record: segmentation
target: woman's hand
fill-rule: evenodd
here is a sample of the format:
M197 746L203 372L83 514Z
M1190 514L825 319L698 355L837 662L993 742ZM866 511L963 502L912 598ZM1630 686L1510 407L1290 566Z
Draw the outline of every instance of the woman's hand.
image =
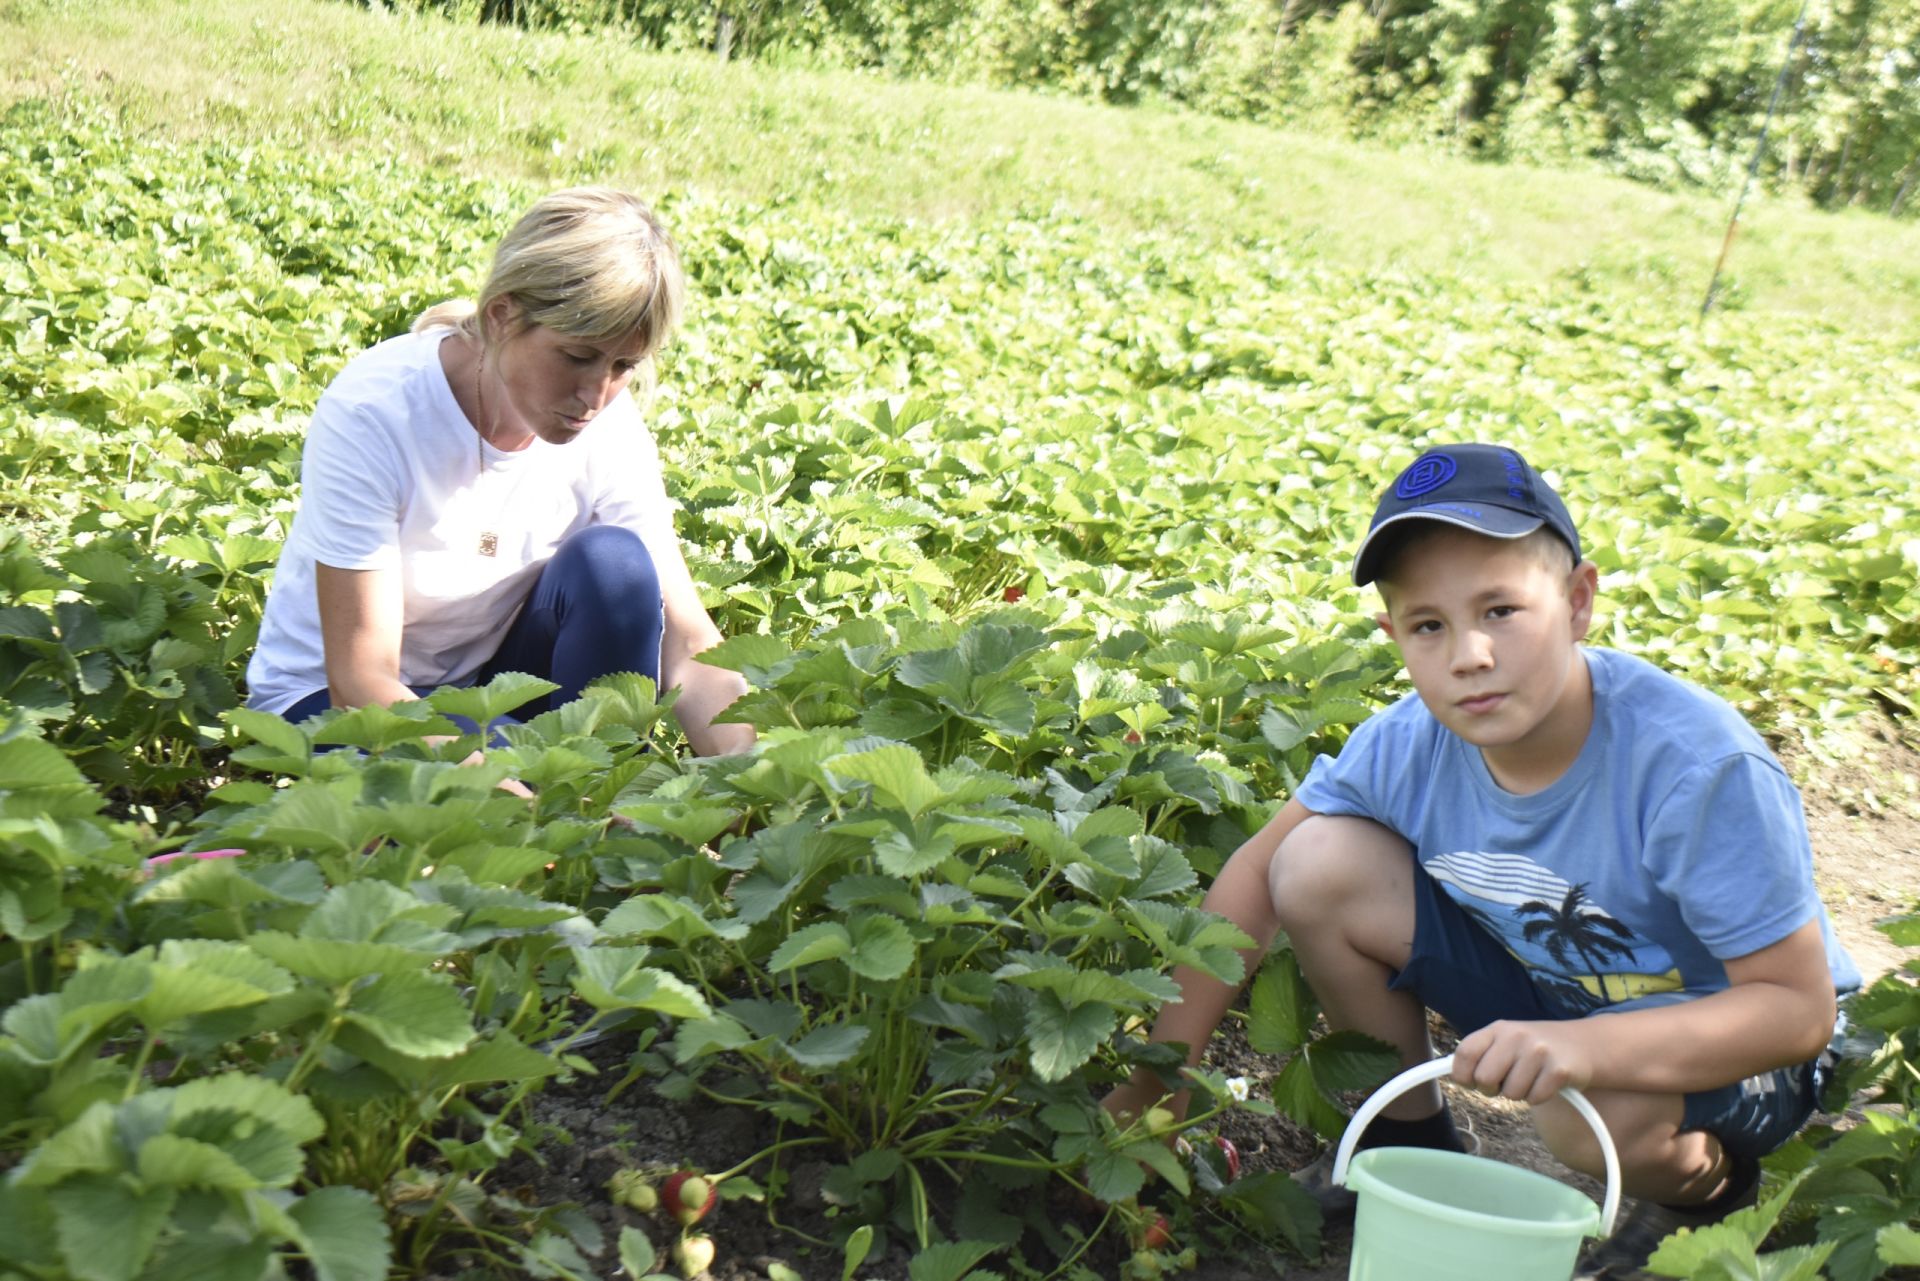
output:
M535 799L535 794L532 789L518 779L507 777L494 784L496 788L528 801ZM459 763L463 766L471 766L483 763L486 757L483 750L475 750ZM424 740L430 745L436 745L454 740L444 736L433 736Z

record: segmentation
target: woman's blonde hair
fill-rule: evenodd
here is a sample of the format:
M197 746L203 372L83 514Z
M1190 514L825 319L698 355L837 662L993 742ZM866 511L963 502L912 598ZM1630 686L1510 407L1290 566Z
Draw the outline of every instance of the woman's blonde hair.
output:
M644 390L653 385L653 358L681 322L686 290L684 273L670 237L649 208L629 193L606 187L580 187L558 191L539 200L515 225L498 245L489 276L477 300L442 302L422 313L412 327L415 333L438 326L453 326L488 349L536 325L595 344L639 338L645 351L636 378ZM512 303L511 329L493 333L487 310L500 297Z

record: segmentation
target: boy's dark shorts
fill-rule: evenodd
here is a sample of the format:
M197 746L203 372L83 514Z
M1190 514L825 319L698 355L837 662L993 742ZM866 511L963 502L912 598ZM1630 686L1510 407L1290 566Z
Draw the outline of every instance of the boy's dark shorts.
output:
M1391 989L1409 992L1447 1020L1462 1036L1498 1020L1563 1020L1567 1015L1544 1002L1525 968L1489 931L1480 925L1424 871L1414 877L1416 928L1409 964L1389 983ZM1714 1089L1686 1094L1682 1129L1712 1132L1730 1154L1755 1158L1771 1152L1797 1133L1814 1109L1824 1074L1823 1060L1814 1060Z

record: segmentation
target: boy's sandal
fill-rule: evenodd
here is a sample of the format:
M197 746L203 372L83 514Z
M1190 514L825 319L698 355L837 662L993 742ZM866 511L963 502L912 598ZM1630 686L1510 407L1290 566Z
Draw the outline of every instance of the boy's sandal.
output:
M1337 1152L1336 1144L1324 1150L1309 1164L1290 1173L1291 1179L1306 1192L1320 1208L1324 1222L1331 1223L1352 1219L1357 1203L1357 1194L1351 1187L1332 1183L1332 1174ZM1454 1123L1468 1155L1477 1155L1481 1144L1468 1118L1456 1113Z
M1329 1147L1307 1165L1291 1172L1290 1178L1310 1196L1319 1207L1324 1221L1330 1223L1348 1219L1353 1216L1357 1202L1357 1194L1348 1186L1333 1184L1331 1176L1337 1150Z
M1572 1281L1658 1281L1644 1266L1665 1238L1682 1229L1706 1227L1757 1203L1760 1180L1757 1175L1757 1164L1748 1161L1752 1168L1739 1170L1735 1178L1746 1177L1746 1191L1724 1204L1696 1208L1667 1206L1653 1201L1638 1201L1619 1220L1614 1232L1603 1241L1591 1243L1582 1253Z

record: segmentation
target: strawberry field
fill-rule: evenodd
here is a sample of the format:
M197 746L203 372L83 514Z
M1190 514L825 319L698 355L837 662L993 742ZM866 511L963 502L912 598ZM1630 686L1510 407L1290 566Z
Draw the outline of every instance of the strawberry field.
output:
M1909 725L1920 690L1920 347L1913 334L1735 311L1696 323L1690 299L1638 298L1570 278L1551 291L1303 265L1262 241L1205 247L1039 209L992 226L868 218L798 200L751 208L692 196L660 202L693 279L694 308L650 409L696 576L728 640L706 660L742 673L754 691L729 714L761 731L751 756L703 761L683 752L665 694L632 677L528 722L476 767L443 713L488 721L550 688L527 677L294 725L241 708L240 676L293 507L304 419L339 365L440 299L472 292L492 244L535 189L266 146L151 141L85 109L24 102L0 117L0 1214L0 1278L201 1279L648 1275L877 1277L868 1260L911 1259L911 1278L1138 1276L1257 1256L1273 1272L1318 1252L1317 1213L1280 1173L1175 1156L1147 1126L1116 1130L1095 1100L1136 1063L1175 964L1238 976L1237 930L1196 908L1212 873L1350 726L1405 689L1346 560L1382 480L1426 442L1510 440L1557 480L1603 575L1599 642L1644 655L1721 692L1778 741L1820 756L1868 713ZM1889 1104L1839 1137L1817 1130L1782 1154L1770 1216L1670 1260L1675 1275L1732 1275L1778 1217L1768 1276L1867 1278L1920 1261L1920 1131L1910 1123L1920 994L1898 973L1856 1001L1856 1046L1838 1097L1869 1089ZM1338 1095L1384 1077L1382 1056L1358 1038L1314 1037L1311 1003L1282 951L1255 984L1242 1035L1285 1063L1269 1098L1205 1074L1195 1133L1249 1108L1335 1133ZM753 1139L730 1168L698 1170L718 1205L661 1179L693 1158L612 1130L634 1159L592 1207L522 1196L514 1178L570 1142L541 1102L564 1094L582 1112L643 1096ZM751 1220L775 1246L730 1253L727 1224ZM531 805L493 787L510 775L538 789ZM797 1170L824 1183L801 1208ZM1920 920L1887 931L1920 946Z

